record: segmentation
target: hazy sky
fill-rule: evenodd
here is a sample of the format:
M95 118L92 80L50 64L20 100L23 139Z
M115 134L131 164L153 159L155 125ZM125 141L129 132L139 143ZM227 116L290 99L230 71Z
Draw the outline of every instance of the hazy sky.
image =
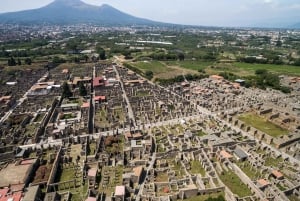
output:
M300 21L300 0L83 0L84 2L95 5L100 5L104 3L108 4L120 10L135 16L158 21L182 24L199 25L226 26L258 26L263 24L268 26L284 24L293 24ZM28 9L41 7L53 1L54 0L0 0L0 13Z

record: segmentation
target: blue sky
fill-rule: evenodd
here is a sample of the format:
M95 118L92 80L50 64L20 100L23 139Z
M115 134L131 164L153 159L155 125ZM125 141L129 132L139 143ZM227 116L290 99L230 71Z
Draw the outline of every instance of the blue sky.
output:
M293 24L300 21L300 0L83 0L84 2L95 5L100 5L104 3L108 4L120 10L138 17L141 17L158 21L182 24L201 25L224 26L258 26L262 25L269 26L285 24ZM20 10L43 7L54 0L0 0L0 13Z

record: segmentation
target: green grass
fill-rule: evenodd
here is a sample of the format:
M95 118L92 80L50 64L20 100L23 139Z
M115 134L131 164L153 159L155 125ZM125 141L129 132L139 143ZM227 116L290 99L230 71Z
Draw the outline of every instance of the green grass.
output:
M38 126L38 124L29 124L27 125L25 130L26 130L25 134L29 137L35 136L34 135L36 130Z
M293 201L299 201L300 200L299 197L298 197L295 195L291 195L287 197L290 199L288 200Z
M145 91L139 90L141 91L137 91L136 96L139 97L145 97L150 95L149 91Z
M202 174L200 175L205 176L206 172L204 168L202 166L200 162L201 161L199 161L193 160L195 161L191 161L191 171L189 171L193 174Z
M34 122L38 122L42 121L42 120L45 115L45 113L39 113L36 117L34 121Z
M252 168L251 170L251 166L249 162L247 161L243 162L238 162L237 164L240 168L249 178L253 180L262 177L260 173L259 174L259 170L255 171L255 168Z
M265 162L265 163L266 166L270 166L277 167L279 163L283 162L283 159L282 158L278 158L266 157L268 158L264 158Z
M71 169L63 169L60 177L60 182L65 181L67 181L75 179L75 171L72 167Z
M121 185L122 183L123 166L119 166L113 167L109 166L105 166L102 170L101 178L101 182L99 186L99 192L103 192L107 194L107 195L111 195L112 191L113 193L115 189L115 186ZM103 186L104 183L103 183L105 179L104 180L104 175L108 175L108 183L107 183Z
M153 73L153 80L155 80L157 78L164 79L168 79L185 74L197 74L197 71L181 67L174 61L169 62L157 61L147 61L143 62L134 62L128 63L132 66L138 70L136 71L141 71L144 75L146 71L152 71Z
M126 113L125 115L124 111L122 107L116 107L113 109L113 113L116 120L118 120L119 123L124 123L124 122L126 119Z
M168 67L162 63L158 61L149 61L145 62L138 62L132 63L130 64L138 68L144 72L148 71L148 70L153 72L155 74L164 73L169 71Z
M224 194L225 193L212 193L214 194L205 195L201 195L186 199L183 200L186 201L206 201L210 200L212 201L216 200L214 201L225 201ZM212 200L210 199L213 199L214 197L214 200ZM182 199L177 199L180 200Z
M93 142L89 144L90 149L91 150L87 153L91 155L95 154L96 147L96 143L94 142Z
M168 178L169 178L167 173L161 172L163 173L159 173L156 178L156 182L168 182Z
M85 200L86 197L87 199L88 189L88 182L85 182L85 185L77 188L70 189L71 195L72 193L71 200L74 201L78 201ZM60 192L64 192L67 190L64 190Z
M225 170L221 175L220 173L220 178L225 185L235 194L236 194L240 197L243 197L252 195L251 191L248 188L239 178L238 176L233 173L233 172L229 170L230 171L225 172Z
M173 66L178 66L184 68L198 71L199 70L205 69L206 68L214 64L212 63L214 62L206 61L195 61L188 60L184 61L171 61L166 62L166 65Z
M208 134L202 131L199 131L195 134L200 137L207 135Z
M255 114L249 113L248 113L239 117L239 121L240 120L253 127L273 137L278 137L283 135L287 135L289 132L288 130L284 129L279 126L274 124Z
M101 109L97 111L96 110L95 119L95 124L100 127L110 127L111 125L107 120L107 109L106 111L103 107L103 109Z
M254 74L256 69L265 69L271 72L276 73L288 75L295 75L299 76L300 74L300 67L287 65L282 65L264 64L257 64L243 63L239 63L237 62L233 65L244 70L246 70L251 72Z
M284 191L288 189L280 184L275 185L282 191Z
M177 162L177 163L173 160L168 162L170 164L172 164L173 168L172 166L172 170L176 171L175 172L176 178L182 178L186 175L184 170L183 169L181 164L179 163L181 162Z

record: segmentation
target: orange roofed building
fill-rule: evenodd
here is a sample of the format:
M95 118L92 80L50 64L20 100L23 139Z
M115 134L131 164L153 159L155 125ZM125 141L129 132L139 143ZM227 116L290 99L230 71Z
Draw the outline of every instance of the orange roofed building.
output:
M217 75L211 75L210 78L216 80L223 80L224 78L224 77Z

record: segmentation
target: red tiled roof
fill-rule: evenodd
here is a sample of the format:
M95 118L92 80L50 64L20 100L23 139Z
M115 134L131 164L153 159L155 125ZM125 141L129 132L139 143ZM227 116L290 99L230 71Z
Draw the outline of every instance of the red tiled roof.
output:
M93 177L95 177L97 174L97 169L93 168L88 171L88 176Z
M13 193L12 195L7 195L10 190L9 188L4 188L6 189L0 189L0 201L8 201L9 199L15 201L20 201L22 197L22 193L20 192Z
M81 107L82 108L89 108L90 107L90 103L86 102L84 102Z
M221 76L217 75L211 75L211 78L214 79L220 80L218 79L225 79Z
M272 173L276 178L280 178L283 177L283 174L277 170L273 170Z
M67 69L63 69L62 72L64 74L68 73L70 71Z
M101 101L99 100L105 101L106 100L106 96L98 96L94 97L95 102L96 101Z
M135 175L136 176L140 177L142 173L143 169L143 167L141 166L140 166L133 168L133 171Z
M20 165L27 165L31 164L35 162L35 159L28 159L30 160L25 160L21 161Z
M270 184L267 180L263 179L259 179L258 181L257 179L257 183L261 186L263 187L269 185Z
M104 78L102 77L95 77L93 80L93 86L95 87L99 86L103 86L104 84ZM101 81L103 82L100 82Z
M0 201L1 201L1 198L5 196L6 196L9 191L9 188L3 188L5 189L0 189Z
M232 158L233 156L224 150L223 149L220 153L220 155L224 157L225 158Z

